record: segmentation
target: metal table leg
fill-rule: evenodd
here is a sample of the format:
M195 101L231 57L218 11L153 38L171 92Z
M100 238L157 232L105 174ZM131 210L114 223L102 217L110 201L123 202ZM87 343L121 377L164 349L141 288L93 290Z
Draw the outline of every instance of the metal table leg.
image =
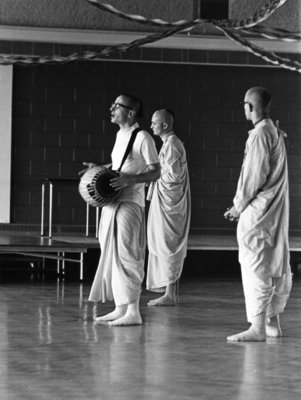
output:
M42 183L42 187L41 202L41 236L44 236L44 216L45 200L45 183Z
M53 206L53 185L50 181L49 186L49 237L51 240L52 236L52 224Z

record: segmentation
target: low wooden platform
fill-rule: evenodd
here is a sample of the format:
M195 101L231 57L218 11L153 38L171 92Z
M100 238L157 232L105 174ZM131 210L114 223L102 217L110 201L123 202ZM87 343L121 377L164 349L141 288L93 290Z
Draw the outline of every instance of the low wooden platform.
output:
M83 234L74 236L60 236L50 239L46 237L41 237L31 232L9 232L0 234L0 253L13 254L18 254L45 259L52 259L57 260L57 271L59 275L64 275L65 269L65 262L72 262L80 264L80 280L83 280L84 268L84 253L87 253L88 249L99 249L99 244L98 239L92 236L84 236ZM238 246L235 234L209 234L193 234L189 236L188 245L188 250L195 251L238 251ZM290 239L290 250L293 256L292 263L295 267L300 262L301 246L301 237L293 235ZM71 254L79 254L79 258L74 258L66 257L66 253Z
M4 252L5 251L29 251L58 252L62 251L75 253L87 251L87 245L70 240L66 241L61 239L51 239L43 237L39 237L23 234L25 235L0 235L0 250Z
M65 269L65 262L80 263L80 280L83 280L83 276L84 260L83 256L87 251L89 247L85 244L70 240L66 241L61 239L51 239L43 237L35 236L27 232L15 234L9 233L0 235L0 253L11 254L17 254L45 259L53 259L57 261L57 273L60 275L64 275ZM68 257L67 258L64 253L79 254L79 259Z
M188 250L205 250L220 251L224 250L229 251L238 251L238 246L235 234L217 234L211 233L209 234L190 234L188 240ZM99 244L98 240L94 237L78 236L58 236L57 239L72 243L78 243L86 246L89 248L98 248ZM301 237L293 236L290 239L290 251L297 252L301 252Z
M237 241L235 235L225 235L204 234L200 235L190 235L188 242L188 249L193 250L230 250L228 251L238 250L238 246ZM290 251L301 252L301 237L292 236L289 240L290 247Z

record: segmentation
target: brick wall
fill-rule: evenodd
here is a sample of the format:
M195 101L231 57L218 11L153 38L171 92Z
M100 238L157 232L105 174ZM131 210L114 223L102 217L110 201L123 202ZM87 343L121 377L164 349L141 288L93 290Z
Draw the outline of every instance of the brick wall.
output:
M40 223L41 184L43 177L76 177L83 161L104 162L109 160L117 127L110 124L108 109L111 103L120 92L131 92L145 101L145 116L140 125L149 128L152 111L163 106L173 108L176 113L176 132L185 143L188 155L192 190L192 228L224 228L229 226L223 218L224 209L231 204L239 173L247 132L252 126L244 120L243 108L239 103L250 86L263 85L270 89L274 97L273 118L280 120L281 127L289 134L288 143L291 201L291 229L301 229L301 124L300 109L301 101L300 76L296 73L282 69L238 66L214 66L121 62L105 62L74 63L58 66L14 67L13 121L12 223ZM55 186L54 201L54 223L82 225L85 219L85 205L78 194L76 185L67 184Z

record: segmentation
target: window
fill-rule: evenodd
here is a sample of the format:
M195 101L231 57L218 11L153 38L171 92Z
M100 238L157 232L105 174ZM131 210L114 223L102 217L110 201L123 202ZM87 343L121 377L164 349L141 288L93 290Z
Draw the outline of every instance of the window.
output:
M228 19L229 4L229 0L195 0L194 3L194 10L195 18L212 19Z

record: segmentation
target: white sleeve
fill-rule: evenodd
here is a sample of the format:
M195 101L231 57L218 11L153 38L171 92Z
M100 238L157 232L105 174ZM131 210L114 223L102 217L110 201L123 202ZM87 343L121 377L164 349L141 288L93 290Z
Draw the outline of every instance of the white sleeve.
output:
M145 131L140 132L143 133L143 137L141 142L140 153L144 160L147 165L158 163L159 163L158 153L153 139L150 135L150 134Z
M248 151L246 153L243 165L243 169L239 181L239 186L234 199L234 204L236 209L241 212L245 209L256 196L266 182L270 169L270 159L271 145L269 135L262 131L258 131L249 145Z

